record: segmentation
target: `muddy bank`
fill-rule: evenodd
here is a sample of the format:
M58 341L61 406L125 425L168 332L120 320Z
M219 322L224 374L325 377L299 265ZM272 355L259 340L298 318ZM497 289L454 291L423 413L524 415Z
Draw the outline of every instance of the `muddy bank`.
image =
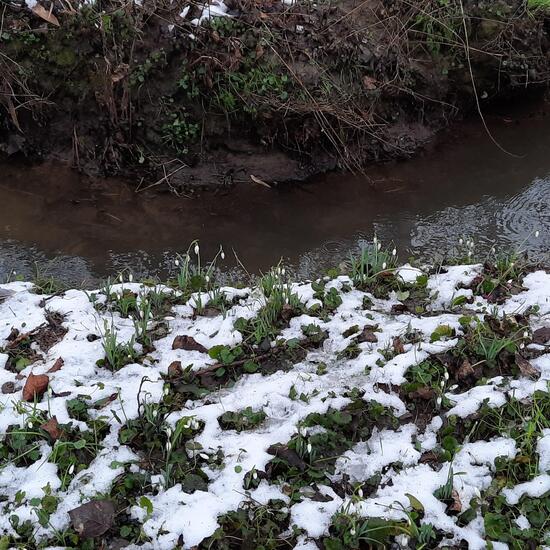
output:
M0 35L0 149L3 155L65 161L86 174L130 176L142 189L149 186L187 192L197 186L232 185L240 181L277 182L302 179L332 168L359 170L372 162L411 156L437 132L459 118L499 101L523 99L528 92L543 90L549 77L549 26L544 12L517 0L487 1L378 0L308 3L256 2L237 0L203 6L162 0L135 5L114 0L103 0L84 6L46 0L32 8L16 0L3 5Z

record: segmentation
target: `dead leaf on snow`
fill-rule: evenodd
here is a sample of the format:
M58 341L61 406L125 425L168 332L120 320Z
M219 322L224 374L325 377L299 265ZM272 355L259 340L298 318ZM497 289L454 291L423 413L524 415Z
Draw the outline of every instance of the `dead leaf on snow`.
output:
M61 357L57 359L54 364L47 372L49 373L53 373L58 371L62 368L64 364L64 361Z
M54 441L58 440L63 432L59 427L59 425L56 416L51 417L46 423L43 424L39 427L48 433L52 439Z
M544 344L549 341L550 341L550 327L544 327L538 329L533 332L532 339L534 343L539 344Z
M539 371L531 365L532 364L518 353L515 353L515 361L522 375L529 378L537 378L539 374Z
M32 12L37 16L51 24L59 27L60 25L59 21L55 15L50 11L45 8L40 4L37 4L32 8Z
M93 500L82 505L68 512L74 529L81 538L92 538L100 536L107 532L113 524L115 516L115 510L112 501L108 500Z
M180 349L188 351L198 351L203 353L207 353L209 351L199 343L191 336L184 335L182 336L176 336L173 342L172 348L173 350Z
M40 400L48 387L49 382L49 378L46 374L34 375L32 372L28 377L26 381L25 385L23 389L23 400L29 402L36 400Z
M458 492L454 489L453 489L451 498L452 502L448 505L447 511L451 512L460 513L462 510L462 506Z

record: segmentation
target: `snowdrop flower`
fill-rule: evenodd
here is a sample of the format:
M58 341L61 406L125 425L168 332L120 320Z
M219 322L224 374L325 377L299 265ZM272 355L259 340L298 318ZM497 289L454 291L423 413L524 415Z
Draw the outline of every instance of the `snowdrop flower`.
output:
M152 415L153 419L156 419L158 415L158 410L154 409L156 410L153 410Z
M448 371L445 371L444 375L444 379L446 382L449 378L449 374Z
M386 262L383 262L382 267L383 270L385 270L387 266Z
M540 234L540 232L541 231L537 230L534 235L535 235L535 238L538 238Z
M380 250L381 248L381 242L378 242L377 249Z
M436 406L439 407L440 407L442 402L442 398L439 396L436 401Z
M47 392L48 397L51 398L53 392L51 387L48 387Z
M456 384L452 385L449 389L449 391L454 391L459 387L457 386L459 385Z
M209 275L205 275L205 282L208 283L210 282L210 278Z
M308 443L307 446L307 453L310 454L311 454L312 450L312 446L311 443Z
M200 250L198 242L196 245L195 243L194 251L195 255L197 255L198 257Z
M120 273L119 278L120 283L123 283L124 281L123 275L124 274Z
M362 488L359 488L357 493L360 498L364 497L363 496L363 492Z
M258 475L256 471L254 471L253 474L253 479L256 480L258 479Z
M33 428L33 422L29 421L28 424L28 428L31 429Z
M201 453L199 454L200 458L201 458L205 460L209 460L209 456L205 453Z
M397 253L396 249L394 248L392 251L392 256L395 257Z
M133 277L132 273L130 273L128 279L130 283L133 282Z
M523 343L521 343L519 347L520 349L524 349L525 348L525 344Z
M75 467L74 463L72 463L69 468L68 470L68 474L71 475L73 474Z
M376 244L378 240L376 234L373 239L373 243Z
M169 453L171 451L172 445L170 440L168 440L166 444L166 451Z
M281 275L284 276L285 276L286 272L286 269L283 267L281 270Z
M527 330L526 329L523 333L523 338L527 339L529 336L529 334Z
M165 431L167 435L168 438L171 438L172 433L172 429L171 426L166 426Z
M462 245L464 241L463 240L461 237L459 240L459 244Z
M164 389L164 395L167 396L169 395L170 391L170 387L168 386L167 385Z
M355 537L356 531L353 527L350 531L350 533L353 537L354 535Z
M175 262L174 262L176 267L179 267L179 259L176 258Z

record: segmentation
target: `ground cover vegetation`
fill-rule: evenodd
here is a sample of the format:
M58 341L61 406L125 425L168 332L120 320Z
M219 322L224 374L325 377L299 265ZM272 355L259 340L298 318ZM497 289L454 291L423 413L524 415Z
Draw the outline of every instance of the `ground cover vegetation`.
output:
M95 290L44 288L44 274L34 282L10 281L2 284L0 311L0 547L5 548L182 548L335 550L353 548L538 548L550 544L548 518L550 502L550 323L550 272L519 254L492 252L479 258L473 240L459 241L453 260L437 266L400 264L396 251L374 239L361 252L317 280L295 282L282 264L246 285L220 286L217 281L223 250L211 261L203 261L198 241L174 261L173 276L167 281L135 281L127 271Z

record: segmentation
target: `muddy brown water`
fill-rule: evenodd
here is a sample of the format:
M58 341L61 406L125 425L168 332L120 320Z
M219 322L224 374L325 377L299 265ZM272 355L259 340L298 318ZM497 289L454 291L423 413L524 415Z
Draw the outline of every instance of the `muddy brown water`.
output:
M29 166L14 162L0 163L0 280L4 280L13 269L29 277L35 264L70 283L91 281L130 267L135 274L166 274L177 251L184 251L191 240L199 238L204 256L212 255L220 243L226 251L226 269L235 264L232 249L251 273L261 271L285 258L302 277L311 276L336 263L376 233L383 241L396 243L402 257L413 255L432 258L453 250L460 236L472 236L487 248L493 241L501 248L522 247L539 257L549 258L550 245L550 118L539 112L518 117L492 116L488 121L496 141L511 154L505 153L493 143L477 120L469 122L414 160L380 166L369 170L368 177L338 174L321 177L309 183L270 190L253 183L199 198L177 198L169 194L147 195L133 192L132 187L117 180L92 180L56 164Z

